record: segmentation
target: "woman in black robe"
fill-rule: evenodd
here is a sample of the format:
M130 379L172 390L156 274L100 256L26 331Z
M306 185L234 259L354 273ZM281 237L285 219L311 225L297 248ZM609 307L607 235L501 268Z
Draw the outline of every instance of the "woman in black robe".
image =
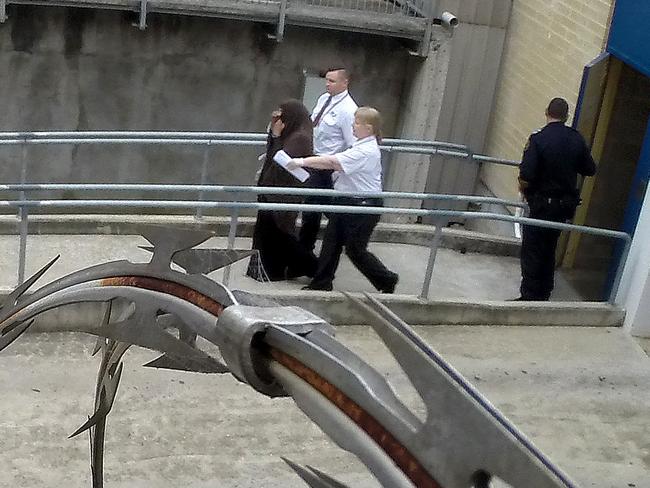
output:
M277 211L259 210L253 236L252 248L258 250L259 254L252 257L246 274L259 281L278 281L305 275L313 277L317 266L317 260L312 251L304 248L297 239L296 226L297 211ZM305 185L272 159L278 151L283 150L292 158L313 155L313 130L309 112L299 100L290 100L283 103L273 114L268 138L265 158L257 184L266 187L301 187ZM301 203L304 197L299 196L259 194L258 202L279 203Z

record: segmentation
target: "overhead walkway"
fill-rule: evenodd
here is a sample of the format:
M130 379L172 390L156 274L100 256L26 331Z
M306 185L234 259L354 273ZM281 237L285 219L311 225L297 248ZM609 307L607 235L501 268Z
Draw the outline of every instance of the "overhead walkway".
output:
M429 36L434 18L440 12L434 12L437 2L424 0L170 0L0 0L0 20L6 19L8 5L32 5L89 8L131 11L138 15L138 25L141 30L147 27L147 18L152 14L168 14L200 16L267 23L274 26L273 35L280 41L283 37L286 26L291 25L343 30L368 33L415 40L423 42Z

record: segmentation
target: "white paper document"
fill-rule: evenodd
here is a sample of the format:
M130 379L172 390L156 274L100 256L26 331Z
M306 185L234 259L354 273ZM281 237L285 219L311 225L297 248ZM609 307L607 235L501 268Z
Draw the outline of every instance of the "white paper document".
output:
M309 178L310 174L304 169L299 167L291 170L287 169L287 165L292 158L284 151L280 150L275 154L273 158L275 162L281 166L295 177L301 182L305 182Z

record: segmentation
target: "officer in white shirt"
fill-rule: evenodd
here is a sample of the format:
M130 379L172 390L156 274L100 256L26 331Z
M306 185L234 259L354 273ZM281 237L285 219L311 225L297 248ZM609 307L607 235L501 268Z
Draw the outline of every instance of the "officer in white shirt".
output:
M326 92L320 96L312 112L311 116L314 129L314 152L318 155L331 155L342 152L352 146L356 139L353 134L352 126L354 119L354 114L358 107L348 91L349 79L349 74L344 68L336 67L328 70L325 76L326 82ZM320 227L321 212L303 212L299 239L301 244L309 250L313 250ZM332 171L328 169L310 169L311 176L308 183L312 188L332 189ZM308 197L304 203L321 204L330 203L328 197Z
M379 291L393 294L399 276L387 269L375 255L368 251L367 246L371 235L380 218L380 214L352 214L334 213L330 215L318 263L318 268L312 282L304 289L321 290L332 290L335 274L343 247L352 262ZM351 148L333 155L296 158L289 163L288 169L300 167L322 169L330 169L335 171L334 190L359 193L378 193L382 191L382 176L381 155L378 143L380 139L380 115L376 109L369 107L362 107L356 110L353 125L354 134L358 139ZM335 202L340 204L376 207L384 205L381 198L347 197L339 198Z

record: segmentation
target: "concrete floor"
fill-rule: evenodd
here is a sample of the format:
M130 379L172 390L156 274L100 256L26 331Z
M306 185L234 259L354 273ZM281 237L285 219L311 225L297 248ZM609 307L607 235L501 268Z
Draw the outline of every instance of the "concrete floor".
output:
M520 271L518 258L471 253L463 253L448 249L438 249L429 295L431 299L505 300L517 297L519 293ZM111 260L126 259L135 262L146 262L150 257L149 253L138 248L139 245L149 245L141 236L89 235L44 235L28 237L26 277L35 272L53 257L61 253L61 259L40 279L42 284L81 268ZM395 293L417 295L421 292L429 254L428 248L413 245L372 243L370 248L390 269L399 273L400 280ZM281 290L299 289L307 283L306 279L285 282L261 283L244 276L248 260L243 260L232 267L230 288L256 292L270 289ZM0 285L14 287L17 281L18 239L14 236L0 236L0 245L5 251L0 257ZM336 290L356 292L375 291L372 286L343 254L334 285ZM580 300L581 296L561 274L557 272L556 285L552 300ZM227 242L225 238L212 238L200 247L225 247ZM237 238L235 248L250 249L251 239ZM223 272L218 270L210 275L214 280L221 280Z
M650 360L642 349L650 350L650 340L637 342L620 329L537 327L428 327L417 327L417 332L470 380L527 435L583 487L650 487ZM357 488L378 486L359 462L333 444L286 399L267 399L228 376L211 376L140 368L156 354L135 348L126 355L123 381L108 425L106 477L108 487L127 488L156 487L302 487L302 482L279 460L281 455L298 462L311 464ZM66 439L90 414L98 359L88 357L95 339L82 335L61 333L26 335L0 354L0 487L89 487L88 438ZM518 259L456 252L442 248L438 255L430 297L500 300L517 296L519 274ZM114 259L147 260L149 254L136 248L147 241L137 236L29 236L27 275L61 252L62 258L42 279L42 284L81 267ZM391 356L368 327L338 327L338 337L383 372L406 402L421 413L421 405ZM428 250L417 246L373 244L372 248L389 267L400 272L399 293L419 294ZM14 286L18 246L16 237L1 236L0 284ZM303 282L259 283L243 276L245 261L233 267L231 287L253 291L300 288ZM371 291L371 287L344 257L334 286L339 290ZM580 298L560 276L554 300ZM224 239L213 239L206 246L224 245ZM243 239L236 246L249 249L250 240Z
M636 342L620 329L490 327L416 327L417 332L473 383L580 486L605 488L650 487L650 361ZM125 369L114 409L109 418L106 461L106 485L113 488L168 487L206 488L299 487L306 486L281 462L280 455L321 469L353 487L366 488L378 486L362 465L334 445L287 399L268 399L228 377L147 369L139 366L156 355L135 347L125 357ZM84 436L66 439L90 414L98 358L89 357L95 339L71 333L28 334L0 354L0 433L0 487L89 487L88 439ZM337 337L385 374L405 402L421 413L418 399L390 355L368 327L338 327Z

